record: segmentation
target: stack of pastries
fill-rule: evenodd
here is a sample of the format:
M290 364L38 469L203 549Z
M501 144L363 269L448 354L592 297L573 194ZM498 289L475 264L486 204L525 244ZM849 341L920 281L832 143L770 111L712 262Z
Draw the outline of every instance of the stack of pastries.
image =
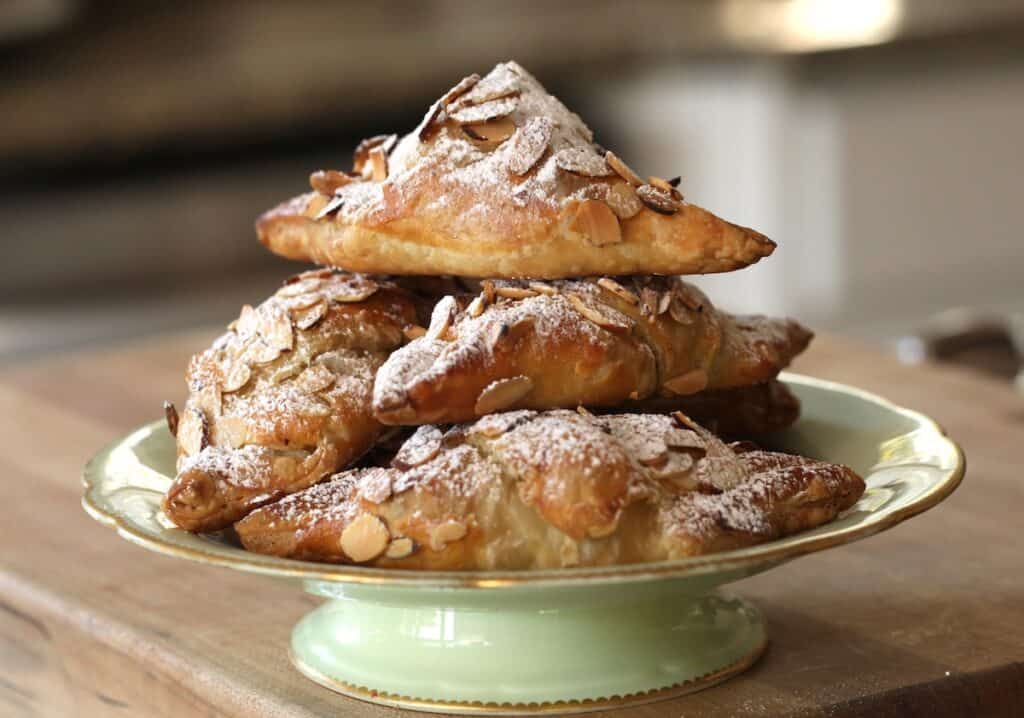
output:
M771 254L774 242L685 201L675 180L643 178L595 141L588 127L519 66L510 62L462 80L435 102L411 134L374 137L358 145L352 171L320 170L309 178L313 191L283 203L257 220L258 239L278 255L327 267L293 276L258 307L247 306L212 347L192 358L188 371L189 398L181 411L165 406L178 451L177 475L162 504L169 521L188 531L209 532L232 528L250 551L306 560L418 569L543 569L672 559L751 545L828 522L859 499L865 484L849 467L759 449L749 438L790 426L799 415L799 402L775 376L808 346L812 333L793 320L723 313L681 275L737 270Z

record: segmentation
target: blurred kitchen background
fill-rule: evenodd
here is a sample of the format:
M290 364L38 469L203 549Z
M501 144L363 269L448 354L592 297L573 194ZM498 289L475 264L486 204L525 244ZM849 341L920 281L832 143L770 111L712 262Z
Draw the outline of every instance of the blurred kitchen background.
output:
M761 229L781 245L773 257L744 272L703 279L719 304L735 310L793 314L820 328L887 345L910 362L930 352L969 359L1010 377L1016 369L1015 318L1024 312L1024 242L1019 229L1024 197L1024 2L1016 0L729 0L622 2L427 0L413 3L225 1L1 0L0 22L0 361L192 326L228 323L243 302L256 302L299 266L276 259L258 246L251 225L258 212L305 189L309 171L325 167L349 168L351 149L364 135L412 129L429 103L469 71L484 72L498 60L516 58L588 121L601 141L647 175L681 176L684 195L729 219Z

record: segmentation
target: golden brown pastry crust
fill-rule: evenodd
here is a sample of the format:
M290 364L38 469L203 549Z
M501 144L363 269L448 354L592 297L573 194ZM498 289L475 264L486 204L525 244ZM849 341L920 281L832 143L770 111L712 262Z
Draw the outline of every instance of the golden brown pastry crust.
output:
M693 394L702 390L740 387L770 380L809 344L811 332L792 320L733 316L715 309L699 290L678 278L645 277L532 282L513 280L485 281L480 297L447 297L436 305L428 333L393 354L378 372L373 403L376 418L387 424L453 423L500 410L614 406L631 399Z
M697 206L685 202L676 189L656 177L644 182L594 143L591 131L519 65L505 62L477 83L469 77L432 107L423 124L397 143L395 136L375 138L357 152L355 172L316 172L310 181L318 191L293 198L262 215L256 223L258 238L272 251L288 258L380 274L445 274L474 277L549 278L596 275L711 273L741 268L771 254L775 245L761 234L723 220ZM484 123L473 117L495 116Z
M524 411L490 415L470 425L457 426L444 433L434 426L421 426L396 457L392 467L354 470L253 512L235 527L246 549L300 559L414 569L539 569L651 561L695 555L761 542L827 522L856 502L865 486L850 468L787 455L729 446L681 415L595 415L561 410L541 413Z
M415 297L389 282L324 270L297 275L255 309L246 305L239 319L207 350L193 357L187 374L190 396L177 422L178 474L164 499L163 510L174 523L191 531L211 531L226 527L256 507L309 486L344 467L369 449L384 429L372 416L370 402L374 373L390 352L405 340L404 330L417 322Z

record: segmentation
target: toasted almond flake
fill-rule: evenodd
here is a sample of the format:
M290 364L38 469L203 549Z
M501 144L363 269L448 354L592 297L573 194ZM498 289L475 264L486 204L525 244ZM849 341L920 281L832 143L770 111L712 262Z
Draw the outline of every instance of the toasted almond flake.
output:
M601 313L598 309L590 305L577 293L567 293L567 298L576 310L580 314L601 327L614 332L625 332L629 330L629 327L619 322L615 321Z
M316 277L302 277L302 275L298 275L299 278L294 281L288 281L276 292L277 296L287 298L295 297L310 293L314 293L323 285L323 279Z
M261 340L255 340L246 350L245 355L255 363L260 364L270 363L279 357L281 353L281 349L270 345Z
M179 416L175 406L173 402L165 400L163 403L164 412L167 425L169 431L173 437L176 437L178 432Z
M488 346L492 351L496 348L503 338L509 334L510 330L510 326L504 322L491 325L488 331Z
M708 381L708 374L702 369L695 369L663 382L663 388L677 395L689 395L701 391L706 388Z
M540 160L548 150L549 145L555 125L554 121L547 117L531 117L514 134L507 147L505 164L507 169L513 174L520 176L526 175Z
M340 303L353 303L365 301L379 290L379 285L374 281L361 277L350 277L346 282L333 282L324 287L323 292L330 300Z
M530 392L533 387L533 382L528 376L520 375L514 377L496 380L487 386L480 394L475 405L475 412L477 416L481 416L508 409Z
M403 333L407 340L411 341L419 338L425 335L427 331L424 327L417 325L409 325L403 328Z
M442 298L435 306L432 312L430 324L425 335L429 339L434 340L442 338L451 325L458 308L456 300L454 296L449 295Z
M396 560L405 558L413 554L417 548L416 544L411 538L405 537L400 537L393 540L389 545L385 553L385 558Z
M354 151L353 158L353 172L357 175L362 175L366 169L371 160L371 150L377 148L381 148L386 156L390 153L397 143L398 138L396 134L385 135L378 135L362 140L357 146Z
M649 319L653 319L657 314L659 295L657 291L649 287L643 287L640 294L641 302L641 312L643 316L647 316Z
M388 170L387 155L382 147L375 147L369 151L369 157L371 168L371 176L374 181L384 181L388 176Z
M403 470L407 470L428 462L435 458L441 450L443 435L438 427L431 425L423 425L404 443L392 460L391 465L396 468Z
M319 302L301 311L296 313L294 319L296 328L303 330L307 330L315 326L326 314L328 306L326 301L319 301Z
M309 393L317 393L322 391L334 384L337 378L335 374L325 366L321 364L315 364L306 369L297 377L296 381L302 390Z
M495 294L499 297L513 299L521 299L530 298L538 296L538 292L528 288L509 286L500 286L495 289Z
M207 383L202 386L195 395L197 405L207 416L219 417L222 412L222 393L219 384L215 383Z
M430 548L435 551L441 551L449 544L459 540L465 537L467 533L467 529L466 525L453 519L449 519L437 526L433 531L430 538Z
M258 317L255 309L251 305L245 304L242 308L238 319L235 324L235 330L239 336L243 338L255 335L257 333Z
M608 277L602 277L597 280L597 284L603 288L614 294L621 299L632 305L638 305L640 300L637 295L616 281Z
M372 560L384 552L390 540L390 535L386 526L379 518L371 514L362 514L350 523L341 534L340 542L341 548L344 552L353 562L360 563Z
M218 445L226 445L236 449L244 446L247 442L247 434L248 428L246 423L242 418L235 416L225 416L220 419L214 424L214 428L217 434L217 441Z
M314 220L320 220L330 215L340 209L343 205L345 201L344 197L335 195L328 201L314 217Z
M477 82L467 91L462 95L457 104L461 106L466 105L477 105L519 93L520 86L520 77L507 70L496 70Z
M671 195L674 189L672 185L665 179L655 176L649 176L647 183L648 184L661 190Z
M575 217L574 228L583 234L591 244L600 247L616 244L622 241L621 229L618 219L609 206L600 200L588 199L579 203Z
M441 98L431 105L417 127L413 131L421 142L425 142L429 139L437 125L437 121L443 109L443 102Z
M661 315L668 311L672 300L672 292L665 292L660 296L657 308L657 315Z
M586 417L594 417L593 413L588 410L582 405L578 405L576 408L576 412L580 415Z
M510 96L482 104L463 106L448 113L451 119L463 125L481 123L507 116L516 109L518 102L518 96Z
M530 289L537 293L549 296L553 296L558 294L558 290L549 284L541 282L530 282L528 285Z
M344 172L336 170L319 170L312 173L309 178L309 182L312 189L326 196L333 196L339 189L355 180Z
M503 142L515 133L516 127L513 121L509 117L505 117L481 124L463 125L462 129L474 140L495 144Z
M662 440L642 442L640 447L636 450L636 460L642 465L648 467L660 467L667 463L669 456L669 451L667 446Z
M606 195L605 201L620 220L630 219L641 211L644 206L633 187L627 183L616 183L611 186Z
M242 361L235 361L225 373L221 383L221 390L225 393L231 393L237 391L246 385L249 381L251 377L251 371L248 365Z
M266 344L280 351L291 350L294 345L294 332L289 314L279 302L263 303L257 312L257 332Z
M490 280L485 280L481 282L482 297L483 295L484 300L488 305L493 303L495 298L495 288L494 283Z
M674 285L672 290L675 296L688 308L694 311L703 311L704 300L699 291L684 283L677 281Z
M478 295L471 301L466 310L468 315L472 318L476 318L482 314L486 306L482 295Z
M375 467L367 470L359 477L359 493L362 498L376 504L380 504L387 500L392 494L392 483L391 474L386 468Z
M571 147L560 150L555 156L556 166L563 170L580 176L591 177L606 177L612 175L613 171L602 156L590 149L575 147Z
M472 89L479 83L481 78L475 73L461 79L458 83L445 93L439 101L443 108L453 103L466 93Z
M684 325L691 325L695 320L688 309L678 296L674 296L672 300L669 309L670 316L677 322Z
M703 428L682 411L675 411L673 416L683 427L699 433Z
M679 205L669 192L648 184L636 189L637 195L646 206L658 213L669 215L676 213L679 209Z
M283 300L287 308L292 311L299 311L306 309L323 300L322 294L316 292L310 292L296 296L283 298Z
M201 452L208 444L209 433L207 419L204 413L194 407L186 407L184 414L179 423L176 437L179 449L187 456L193 456Z
M633 187L637 187L644 184L642 178L635 172L620 158L611 151L605 152L605 159L608 165L621 177Z

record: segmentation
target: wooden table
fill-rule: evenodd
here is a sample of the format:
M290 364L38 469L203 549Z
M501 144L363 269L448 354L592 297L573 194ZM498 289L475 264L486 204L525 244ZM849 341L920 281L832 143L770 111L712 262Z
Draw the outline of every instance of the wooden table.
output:
M185 358L211 335L191 334L12 367L0 372L0 428L4 497L0 511L0 716L396 716L401 712L349 700L306 681L290 667L284 649L290 628L316 601L294 588L268 579L174 560L133 547L87 517L79 506L79 469L96 448L159 414L162 398L182 399ZM1024 446L1024 401L1006 386L959 369L908 368L881 354L825 337L819 339L795 369L862 386L934 415L965 448L969 467L965 484L943 506L878 537L802 559L737 586L766 612L772 644L767 654L749 673L713 689L675 700L621 711L615 716L1024 716L1024 481L1019 460Z

